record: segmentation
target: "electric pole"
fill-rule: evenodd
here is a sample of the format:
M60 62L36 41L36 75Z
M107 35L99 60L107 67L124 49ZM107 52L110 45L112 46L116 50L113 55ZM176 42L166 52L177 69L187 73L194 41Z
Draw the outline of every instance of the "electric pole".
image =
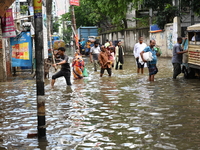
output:
M45 112L45 100L44 93L45 95L44 88L44 58L43 39L43 28L42 9L42 0L34 0L34 9L35 27L35 49L36 67L36 82L37 100L37 109L38 125L37 130L38 128L38 138L41 138L46 136L46 131Z
M71 20L72 24L72 27L71 25L72 29L73 33L74 33L75 47L80 48L79 47L78 40L78 36L76 26L76 21L75 16L74 7L75 6L71 5L71 13L72 19L71 17L72 22ZM76 49L77 48L75 48L75 49Z

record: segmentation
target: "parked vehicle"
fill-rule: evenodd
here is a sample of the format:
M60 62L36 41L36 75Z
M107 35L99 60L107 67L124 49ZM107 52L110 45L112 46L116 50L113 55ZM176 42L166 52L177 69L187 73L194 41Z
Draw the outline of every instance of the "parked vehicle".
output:
M183 65L183 70L184 76L185 78L189 78L200 77L200 24L197 24L190 26L187 28L188 34L188 52L185 56L184 54Z
M88 26L82 27L82 26L78 28L78 35L79 39L83 39L84 38L86 42L89 38L94 38L98 36L98 28L95 26Z

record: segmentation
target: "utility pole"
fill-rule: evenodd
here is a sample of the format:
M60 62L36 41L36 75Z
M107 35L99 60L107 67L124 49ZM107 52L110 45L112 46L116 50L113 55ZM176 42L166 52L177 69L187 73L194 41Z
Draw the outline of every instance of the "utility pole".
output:
M194 17L193 6L193 0L191 0L190 3L190 13L191 21L191 25L194 25L195 23Z
M41 138L46 136L46 130L45 111L45 99L44 94L45 96L44 87L44 58L43 39L43 28L42 9L42 0L34 0L34 9L35 27L35 49L36 67L36 81L37 99L37 109L38 125L37 130L38 128L38 138Z
M72 25L75 31L76 31L76 21L75 16L74 7L75 6L71 5L71 9L72 19Z
M49 42L51 38L52 37L50 37L52 33L51 31L51 27L52 21L51 23L52 19L51 20L52 16L51 14L52 12L52 0L48 0L48 2L46 4L47 18L47 32L48 30L47 35L49 38Z
M75 44L75 46L79 48L78 40L78 36L76 28L76 21L75 16L74 7L75 6L71 5L71 14L72 18L70 19L72 19L71 23L72 21L72 26L71 26L74 34Z
M52 57L52 61L54 65L55 63L55 59L53 51L52 42L52 13L51 15L52 11L52 0L48 0L47 5L47 10L46 8L47 12L47 33L48 41L50 42L50 46ZM57 69L57 67L55 67L55 72Z
M149 10L149 21L150 27L152 24L153 11L151 7Z

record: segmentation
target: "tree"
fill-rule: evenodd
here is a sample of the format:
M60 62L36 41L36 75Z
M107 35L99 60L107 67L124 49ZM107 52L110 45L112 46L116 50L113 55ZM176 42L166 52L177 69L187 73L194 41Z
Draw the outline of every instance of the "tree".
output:
M96 13L101 15L102 17L100 18L105 20L98 20L103 22L105 22L105 27L106 25L109 29L109 26L115 26L119 28L128 28L126 14L134 8L137 8L137 5L140 0L114 0L116 1L110 0L89 0L92 4L94 6L92 6L96 11Z
M53 22L53 32L59 32L59 28L60 24L58 21L54 21L56 22Z
M200 14L200 8L199 10L200 5L200 1L198 0L182 0L180 1L180 5L176 7L177 6L172 6L172 1L166 0L144 0L142 4L147 8L151 8L156 11L157 11L156 18L156 25L157 23L159 27L163 29L165 24L168 23L172 22L174 17L184 15L183 12L184 8L189 7L195 14L199 16Z
M167 22L168 23L172 22L174 17L176 16L178 12L178 8L176 6L172 6L172 1L166 0L144 0L143 3L142 3L144 7L150 9L151 7L153 11L157 11L157 13L155 15L156 19L155 17L155 22L162 30Z
M190 7L191 10L198 16L200 16L200 8L199 10L200 6L200 1L198 0L182 0L181 6L182 8L186 7Z
M198 0L181 0L180 6L177 7L172 5L172 0L138 0L80 0L80 6L75 6L75 10L76 22L77 28L81 26L95 26L106 28L104 29L109 30L113 28L118 29L124 29L128 28L126 14L135 9L137 10L139 5L141 5L148 10L150 8L157 12L154 18L155 22L160 28L164 28L164 25L173 21L173 18L178 15L178 16L182 15L182 12L178 9L187 6L191 8L197 15L200 15L200 1ZM133 18L133 20L135 19L139 19L137 18Z
M137 5L141 0L94 0L81 0L80 3L80 7L75 6L75 12L77 27L81 26L91 26L96 25L100 27L100 23L101 24L106 28L108 29L112 27L123 28L128 28L127 23L126 14L134 8L137 8L138 5Z

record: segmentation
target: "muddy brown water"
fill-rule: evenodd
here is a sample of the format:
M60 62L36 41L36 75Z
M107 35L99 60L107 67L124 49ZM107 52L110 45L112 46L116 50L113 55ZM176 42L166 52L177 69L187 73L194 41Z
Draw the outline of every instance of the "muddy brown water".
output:
M19 76L7 82L0 82L0 150L6 149L11 150L98 150L102 149L109 150L127 150L131 149L144 150L159 150L163 149L172 150L197 150L200 146L200 126L200 98L199 94L200 88L200 80L196 79L186 80L180 75L177 80L172 80L172 67L170 59L164 58L159 58L158 65L159 71L155 78L155 82L152 83L148 82L148 72L146 67L144 75L137 75L135 62L132 56L126 56L125 61L124 70L113 70L113 74L110 79L106 72L102 78L99 77L99 72L94 72L92 66L88 61L88 57L85 57L86 65L89 72L89 76L81 80L72 80L73 85L69 87L66 86L64 78L60 78L56 81L54 90L50 86L50 79L45 79L46 115L46 139L27 138L27 133L35 133L37 130L37 118L36 87L35 80L29 75L22 78ZM51 69L50 76L55 72Z

